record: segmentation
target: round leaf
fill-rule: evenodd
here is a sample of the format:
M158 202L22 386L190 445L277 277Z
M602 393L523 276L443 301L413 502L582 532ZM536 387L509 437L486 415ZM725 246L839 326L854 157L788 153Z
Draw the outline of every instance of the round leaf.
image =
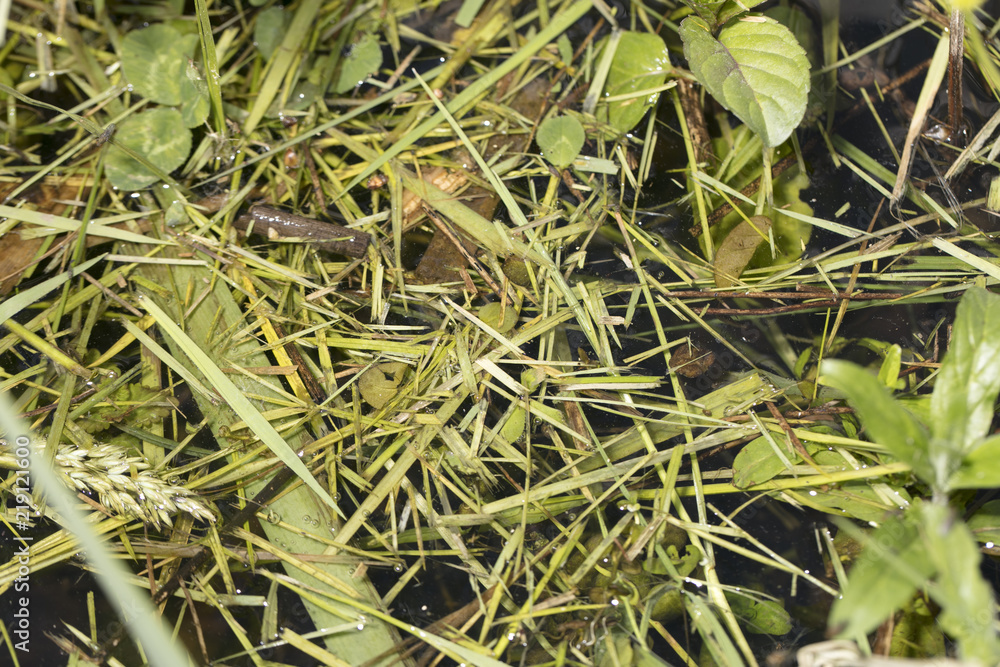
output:
M182 102L181 85L184 78L188 62L192 57L199 38L195 35L183 35L171 26L159 24L139 30L131 31L123 38L121 48L122 70L135 92L152 101L162 104L176 106Z
M382 51L377 38L370 34L365 34L351 49L349 55L342 60L340 73L333 87L334 92L339 94L348 91L362 83L365 79L378 70L382 63Z
M191 128L199 126L207 120L210 108L210 103L206 83L194 62L189 60L185 69L185 74L180 81L180 91L182 100L180 109L185 126Z
M492 302L485 305L479 310L478 315L481 320L488 325L501 333L505 333L511 330L516 323L519 316L519 309L512 304L507 304L505 309L500 302Z
M549 117L538 128L536 140L546 160L559 169L566 168L579 154L585 140L585 130L578 120L570 116Z
M169 173L183 164L191 149L191 133L184 125L180 112L174 109L160 108L137 114L122 123L115 135L116 140L138 154L163 171ZM147 187L160 180L159 176L117 147L111 147L106 158L105 169L111 184L122 190L134 190Z
M628 132L637 125L647 111L657 100L659 93L641 94L642 92L658 88L664 84L670 64L666 46L660 36L650 33L624 32L621 36L609 70L605 88L606 96L613 97L636 95L608 103L607 120L620 133Z
M362 398L373 407L381 408L395 396L405 376L408 366L402 362L388 362L379 364L369 369L359 378L358 385Z
M275 50L279 46L292 19L290 13L280 6L273 6L260 13L257 17L254 29L254 42L257 48L266 60L270 59Z
M785 141L804 116L810 84L809 62L804 51L789 29L769 18L759 16L732 22L721 30L718 39L713 36L707 23L691 15L682 22L679 32L684 45L685 55L695 76L716 99L756 133L766 146L773 147Z

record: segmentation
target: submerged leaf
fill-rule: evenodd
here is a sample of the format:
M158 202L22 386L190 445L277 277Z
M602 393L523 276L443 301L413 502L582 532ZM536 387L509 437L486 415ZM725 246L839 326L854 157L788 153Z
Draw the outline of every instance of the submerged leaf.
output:
M132 116L119 127L115 136L117 141L145 158L164 172L169 173L183 164L191 149L191 133L185 126L180 112L176 109L157 108ZM158 175L117 147L112 147L108 152L105 169L109 179L114 186L122 190L135 190L147 187L161 179Z
M618 97L655 89L664 84L670 66L667 48L660 36L651 33L623 32L621 36L609 70L605 88L606 96ZM648 108L655 104L659 93L648 93L615 100L608 104L607 117L609 124L621 133L627 132L636 126L645 114Z
M562 169L570 165L578 155L585 141L585 132L583 127L577 119L571 116L561 116L546 119L539 127L537 132L536 141L545 159L557 168Z
M350 50L349 54L341 60L339 75L332 88L333 92L338 94L346 92L357 86L379 69L382 63L383 58L378 39L370 34L365 34Z
M746 268L761 243L767 240L772 222L767 216L755 216L747 220L741 221L727 236L717 251L715 262L715 282L717 287L724 288L737 284L739 277Z
M381 408L395 396L405 376L408 366L402 362L389 362L379 364L365 371L358 381L358 387L363 399L372 406L376 408Z
M181 88L188 62L193 56L198 40L197 35L183 35L170 25L158 24L139 30L131 31L122 39L121 48L122 71L136 93L156 103L176 106L182 102Z
M773 19L755 16L753 21L742 20L733 22L722 28L717 40L704 20L691 16L683 21L679 30L684 46L684 53L695 76L717 100L760 136L765 146L774 147L784 142L801 121L805 112L810 83L809 61L790 30Z

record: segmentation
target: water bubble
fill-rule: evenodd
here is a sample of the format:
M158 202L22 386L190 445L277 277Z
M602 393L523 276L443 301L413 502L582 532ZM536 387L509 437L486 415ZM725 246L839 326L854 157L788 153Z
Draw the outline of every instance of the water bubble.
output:
M404 569L402 565L398 563L394 565L393 570L397 573L401 573Z

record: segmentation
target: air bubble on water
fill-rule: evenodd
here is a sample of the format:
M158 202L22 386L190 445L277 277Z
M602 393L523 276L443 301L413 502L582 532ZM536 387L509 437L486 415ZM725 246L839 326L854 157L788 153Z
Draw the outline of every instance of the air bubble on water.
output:
M394 565L393 570L398 573L401 573L404 569L402 565L398 563Z

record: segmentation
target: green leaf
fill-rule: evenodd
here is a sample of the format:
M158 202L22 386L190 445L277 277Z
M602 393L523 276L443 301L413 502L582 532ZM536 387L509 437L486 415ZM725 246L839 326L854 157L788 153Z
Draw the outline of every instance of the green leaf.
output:
M184 35L168 25L158 24L139 30L131 31L121 41L121 66L124 74L136 93L154 102L174 106L182 103L181 86L186 70L188 61L192 58L198 42L198 35Z
M158 108L134 115L121 124L115 135L117 141L144 157L155 166L168 173L182 165L191 150L191 133L185 126L180 112L175 109ZM113 186L122 190L135 190L147 187L158 181L160 177L116 147L111 147L106 157L105 170Z
M888 513L898 510L898 506L887 502L881 495L866 482L852 482L826 490L810 490L807 498L802 494L795 495L802 503L837 516L851 517L866 522L881 523ZM889 487L905 501L910 502L910 495L901 487ZM817 462L824 457L818 453Z
M636 126L649 108L655 104L659 93L643 93L660 87L664 84L670 66L668 50L661 37L652 33L622 32L608 74L605 87L606 96L611 97L629 96L625 99L618 99L608 104L607 119L610 125L620 133L626 133Z
M269 60L280 43L292 19L292 15L281 6L273 6L258 14L254 26L254 43L265 60Z
M185 68L185 73L180 82L181 105L180 110L185 127L192 128L202 125L208 118L210 107L207 84L194 62L189 60Z
M862 536L858 528L844 522L840 528L850 533L857 533L865 546L850 572L847 585L840 599L834 601L828 622L831 628L836 629L839 636L849 638L869 633L899 608L906 604L920 586L934 573L935 569L923 547L921 534L913 520L907 515L892 517L867 537Z
M1000 645L994 627L996 619L995 602L991 587L984 579L980 571L981 554L977 543L966 525L952 516L952 508L934 503L926 503L921 506L923 550L927 551L931 561L938 571L936 585L928 589L933 599L942 609L937 619L943 630L958 641L961 659L994 666L1000 658Z
M717 100L760 136L765 146L774 147L785 141L804 116L810 84L809 63L804 51L788 28L767 17L755 17L734 22L723 28L716 40L705 20L691 16L682 21L679 32L684 45L684 53L695 76Z
M950 477L948 483L948 489L967 489L1000 487L1000 441L1000 434L986 439L962 460L960 467Z
M928 607L928 603L922 597L916 597L904 609L894 624L889 653L889 657L927 659L945 655L946 650L944 636L935 619L936 613Z
M536 141L545 159L558 169L563 169L570 165L578 155L585 141L585 132L583 127L577 119L571 116L549 117L539 126L536 137Z
M767 481L787 470L787 466L776 454L770 442L764 437L758 437L743 447L734 459L732 466L734 475L733 484L736 488L744 489ZM786 457L793 462L797 458L795 454L786 451Z
M986 503L965 523L980 543L1000 543L1000 500L994 500Z
M509 303L505 305L499 302L490 302L479 309L478 316L483 322L501 333L505 333L511 330L516 323L519 316L519 309L513 304Z
M685 4L689 5L704 19L716 27L723 24L730 19L746 12L751 8L759 4L765 0L742 0L738 2L734 0L685 0Z
M935 480L934 471L928 454L929 448L928 434L921 424L894 399L874 376L855 364L834 360L823 361L820 381L843 392L857 412L873 440L887 448L892 455L911 466L917 475L929 483Z
M333 92L338 94L346 92L357 86L378 70L382 63L382 52L377 38L370 34L364 34L357 43L353 45L348 56L342 59L340 72L333 86Z
M741 221L726 237L718 249L716 256L714 270L715 282L717 287L724 288L736 285L739 277L745 269L761 243L767 240L772 223L767 216L755 216L747 220Z
M403 362L387 362L376 365L364 372L358 381L359 390L363 399L372 406L376 408L381 408L386 404L396 395L408 369L408 365Z
M788 633L792 628L791 618L781 602L770 600L755 599L744 594L730 592L726 591L726 597L733 611L750 633L757 634L783 635Z
M1000 355L1000 297L975 286L967 291L958 306L949 349L936 380L931 402L931 416L932 434L937 442L948 443L948 449L962 455L971 451L989 431L1000 386L1000 366L996 363Z

